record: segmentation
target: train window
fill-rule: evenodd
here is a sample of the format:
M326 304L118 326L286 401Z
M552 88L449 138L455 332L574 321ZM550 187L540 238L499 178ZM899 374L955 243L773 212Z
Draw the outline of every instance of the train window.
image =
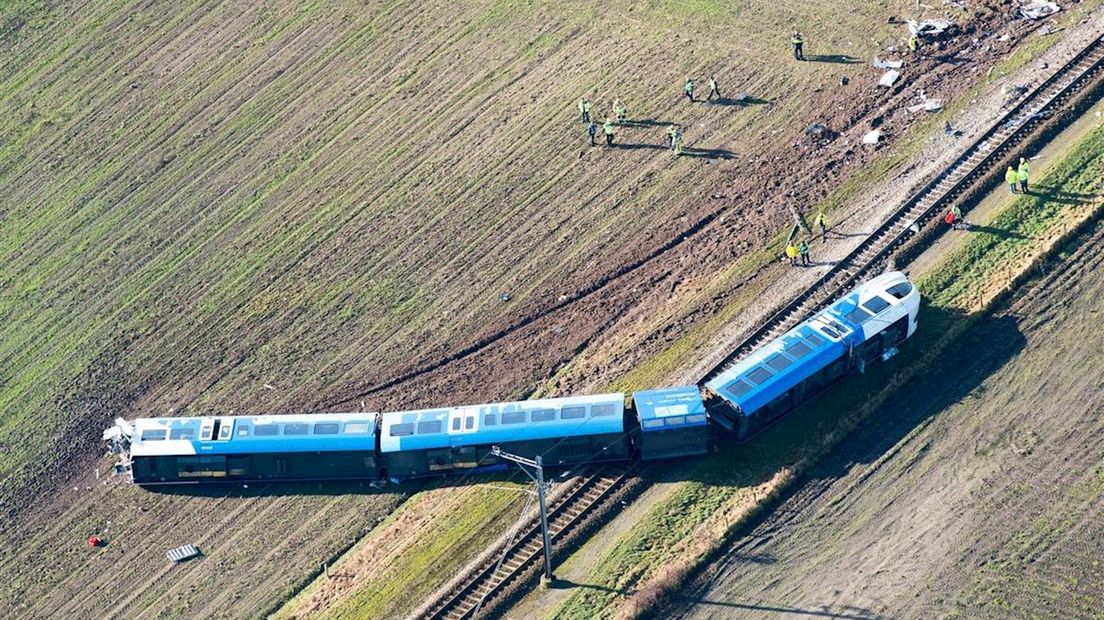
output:
M658 428L662 427L664 423L662 419L655 419L651 420L642 420L642 428L649 429Z
M837 339L841 337L841 334L827 325L822 325L821 330L829 336Z
M785 352L790 356L796 359L803 357L812 351L811 347L803 341L796 341L785 347Z
M857 325L861 325L873 315L860 307L856 307L844 316L849 321Z
M462 418L458 417L453 418L451 426L453 431L459 431L461 428L461 419Z
M749 383L741 379L737 379L724 388L734 397L737 398L745 394L754 387Z
M591 417L613 416L616 412L616 408L614 404L610 403L611 404L601 404L592 406L591 411Z
M147 430L142 432L141 439L143 441L153 441L162 440L166 439L166 430L162 429L155 430Z
M347 434L368 434L372 427L366 422L350 422L345 424L344 433Z
M245 437L249 436L250 432L250 427L242 425L237 428L237 436L241 437Z
M258 425L254 426L254 436L273 436L278 435L279 429L278 425L274 424L268 424L264 425Z
M465 419L465 430L472 430L474 426L474 416L467 416Z
M170 431L169 439L180 440L190 440L194 438L194 428L175 428Z
M702 424L706 423L706 418L705 414L694 414L686 416L687 422L693 424Z
M441 420L433 420L429 421L417 422L417 434L429 434L440 433L443 429L443 425ZM454 424L454 430L458 429L458 424Z
M523 423L526 421L526 416L524 411L508 411L502 413L501 422L503 425Z
M572 407L564 407L560 413L560 418L565 420L570 419L578 419L586 417L586 406L574 406Z
M766 360L766 365L768 366L776 372L780 372L792 364L794 362L781 354L774 355Z
M339 431L339 423L316 423L313 428L313 435L337 434Z
M308 424L304 423L288 423L284 424L283 433L285 436L290 435L306 435L308 432Z
M765 367L760 366L749 372L745 377L747 380L756 385L762 384L774 374Z
M880 297L873 297L861 305L862 307L874 314L878 314L890 306L890 304Z
M414 423L405 423L403 424L395 424L390 427L390 436L408 436L414 433Z
M804 335L805 340L809 343L814 347L819 346L825 342L821 337L814 332L810 331L809 333Z
M542 422L555 420L555 415L556 411L553 409L536 409L531 412L531 422Z
M220 428L219 435L219 439L229 439L231 435L232 429L230 425L225 425Z
M685 424L685 416L672 416L664 419L667 426L679 426Z
M901 282L887 289L887 293L898 299L902 299L911 293L913 286L908 282Z
M492 413L484 414L484 419L483 426L495 426L497 423L497 418L496 414Z

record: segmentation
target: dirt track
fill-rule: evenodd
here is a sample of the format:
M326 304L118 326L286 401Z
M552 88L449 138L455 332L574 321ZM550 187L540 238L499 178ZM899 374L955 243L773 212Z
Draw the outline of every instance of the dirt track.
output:
M760 617L777 613L853 618L972 617L1094 617L1099 615L1104 569L1100 560L1104 526L1098 515L1104 504L1104 398L1104 342L1097 323L1104 281L1096 248L1104 239L1103 226L1093 236L1017 299L986 318L876 417L873 424L845 441L796 492L697 581L677 604L680 617Z

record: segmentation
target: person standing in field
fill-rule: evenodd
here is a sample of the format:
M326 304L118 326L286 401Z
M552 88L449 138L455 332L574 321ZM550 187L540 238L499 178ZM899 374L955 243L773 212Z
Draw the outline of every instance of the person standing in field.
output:
M678 130L676 125L672 124L667 129L666 133L669 146L669 149L673 151L675 147L675 140Z
M709 80L709 84L710 90L707 96L707 101L711 101L715 95L719 101L722 98L720 93L718 84L716 80L715 75L710 75Z
M627 108L619 99L615 99L613 106L614 115L618 124L624 123L627 119Z
M1006 172L1005 179L1009 187L1011 193L1015 194L1017 192L1018 174L1016 169L1011 165L1009 165Z
M1017 177L1020 187L1020 191L1026 194L1029 193L1028 185L1029 171L1029 165L1026 158L1021 157L1017 173Z
M589 121L587 130L589 135L591 147L596 145L596 141L595 141L597 129L597 124L592 121Z
M693 102L694 100L694 91L695 87L693 79L691 77L687 77L685 84L684 90L687 97L688 101Z
M614 137L614 126L612 121L608 117L603 126L603 130L605 137L606 145L613 145Z
M820 233L822 240L826 239L827 224L827 220L824 211L819 211L814 221L814 226L819 227Z
M797 266L797 261L799 254L799 247L792 241L788 243L785 249L785 255L788 259L791 266Z
M591 103L583 96L578 103L578 108L581 116L581 120L583 123L587 123L591 122L590 113Z
M807 266L811 264L811 261L809 255L809 246L806 240L802 239L798 246L798 250L801 260L801 266Z
M795 30L791 36L791 43L793 47L793 54L795 59L799 61L804 61L803 48L803 39L802 34Z
M911 53L914 55L919 51L920 47L920 40L917 34L912 34L908 41L908 47Z

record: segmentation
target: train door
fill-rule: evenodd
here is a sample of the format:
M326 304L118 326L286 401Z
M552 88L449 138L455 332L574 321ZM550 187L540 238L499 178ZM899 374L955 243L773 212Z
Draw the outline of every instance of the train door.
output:
M476 450L469 436L474 434L478 431L479 419L479 410L474 408L456 408L449 411L448 428L451 449L450 458L453 467L468 469L476 467L477 463Z

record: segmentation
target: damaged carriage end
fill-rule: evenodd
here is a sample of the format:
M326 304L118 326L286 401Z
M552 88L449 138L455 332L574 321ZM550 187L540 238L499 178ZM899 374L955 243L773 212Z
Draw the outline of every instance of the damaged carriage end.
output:
M116 418L114 425L104 430L102 439L109 452L117 458L113 468L114 473L118 475L131 472L131 460L130 453L131 443L134 431L133 426L123 418Z

